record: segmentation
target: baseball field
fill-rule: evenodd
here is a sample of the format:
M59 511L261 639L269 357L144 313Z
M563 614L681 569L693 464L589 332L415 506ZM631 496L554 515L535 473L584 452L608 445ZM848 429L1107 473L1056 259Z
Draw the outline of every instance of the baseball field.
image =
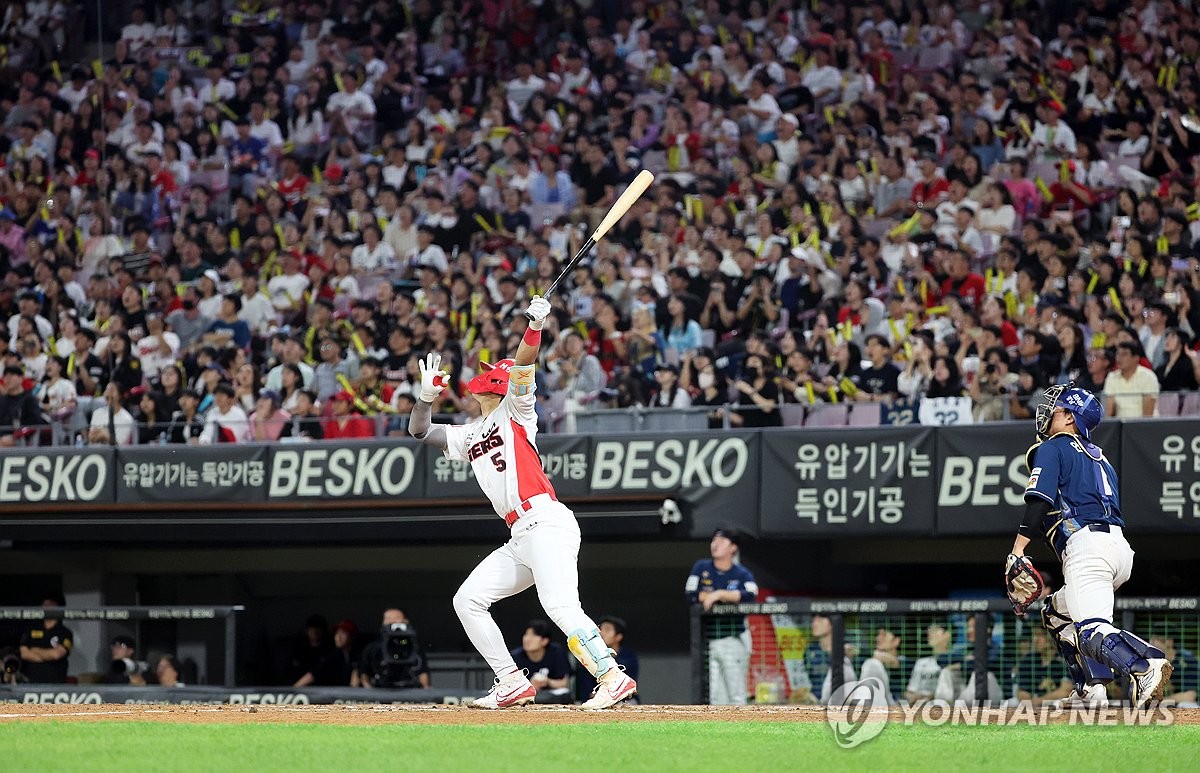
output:
M802 707L621 707L600 713L546 706L487 713L458 707L370 706L39 706L11 705L0 707L3 770L169 771L468 770L503 771L758 771L823 769L833 771L1009 771L1130 769L1136 771L1195 771L1200 742L1200 711L1175 709L1171 726L1085 726L1064 721L1022 726L920 726L891 721L877 737L850 750L838 748L821 709Z

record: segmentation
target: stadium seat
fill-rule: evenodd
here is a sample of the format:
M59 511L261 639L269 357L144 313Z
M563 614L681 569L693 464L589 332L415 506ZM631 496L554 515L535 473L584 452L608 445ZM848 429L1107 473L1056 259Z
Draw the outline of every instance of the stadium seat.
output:
M783 427L799 427L804 425L806 409L804 405L796 403L782 403L779 407Z
M1182 405L1185 395L1177 392L1161 392L1157 404L1158 410L1160 417L1177 417L1182 415Z
M641 430L653 432L674 432L704 430L708 428L707 410L690 410L660 409L647 411L641 414L642 422Z
M623 410L600 410L575 413L576 434L606 433L623 432L633 432L637 430L637 417L634 413Z
M881 422L881 417L880 404L876 403L857 403L848 406L849 410L848 422L849 426L869 427L874 426L879 426Z
M848 405L844 404L819 404L809 407L804 423L805 427L825 427L846 426L848 419Z

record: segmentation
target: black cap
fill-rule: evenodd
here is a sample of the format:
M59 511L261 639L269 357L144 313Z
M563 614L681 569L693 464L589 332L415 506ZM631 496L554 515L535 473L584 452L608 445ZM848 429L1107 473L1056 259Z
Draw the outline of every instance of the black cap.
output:
M736 546L740 546L740 538L737 532L732 529L722 527L714 530L711 538L724 537Z
M136 647L134 639L132 637L125 635L117 635L110 641L110 646L124 646L133 649Z

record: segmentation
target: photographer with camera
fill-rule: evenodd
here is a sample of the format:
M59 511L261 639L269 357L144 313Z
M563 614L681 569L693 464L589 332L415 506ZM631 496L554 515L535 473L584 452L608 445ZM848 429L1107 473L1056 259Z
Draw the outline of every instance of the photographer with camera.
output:
M0 684L6 684L11 685L28 683L29 679L22 671L22 662L16 649L11 647L0 648Z
M401 609L391 608L384 611L380 637L365 647L357 668L351 677L351 686L393 689L426 688L430 687L430 677L424 654L415 630Z
M1009 359L1005 350L997 346L986 350L981 358L981 374L971 382L969 393L974 403L974 418L976 422L1000 420L1005 417L1005 402L1011 394L1017 391L1017 376L1009 371Z
M146 682L145 676L149 669L147 662L135 660L136 649L134 640L126 635L118 635L111 640L110 647L111 658L109 671L103 675L100 681L104 684L123 684L144 686Z
M46 618L25 633L20 640L21 669L31 683L42 684L67 683L68 660L73 644L73 633L62 624L60 617L47 614ZM43 608L65 607L65 599L59 594L47 594L42 603Z

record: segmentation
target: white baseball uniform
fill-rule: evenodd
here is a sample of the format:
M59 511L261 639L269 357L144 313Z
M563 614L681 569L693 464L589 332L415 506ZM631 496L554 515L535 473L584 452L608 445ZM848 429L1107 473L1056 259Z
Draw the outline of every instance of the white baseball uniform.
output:
M454 596L453 605L472 643L499 677L517 671L501 632L488 611L492 604L536 585L539 599L549 618L568 636L598 634L595 623L584 613L579 602L577 561L581 534L572 511L557 501L553 488L542 469L535 441L537 430L531 365L529 369L525 388L517 385L519 367L514 367L508 393L488 416L464 426L446 426L447 446L444 453L449 460L470 461L475 477L496 511L511 527L511 539L484 559L470 574Z

